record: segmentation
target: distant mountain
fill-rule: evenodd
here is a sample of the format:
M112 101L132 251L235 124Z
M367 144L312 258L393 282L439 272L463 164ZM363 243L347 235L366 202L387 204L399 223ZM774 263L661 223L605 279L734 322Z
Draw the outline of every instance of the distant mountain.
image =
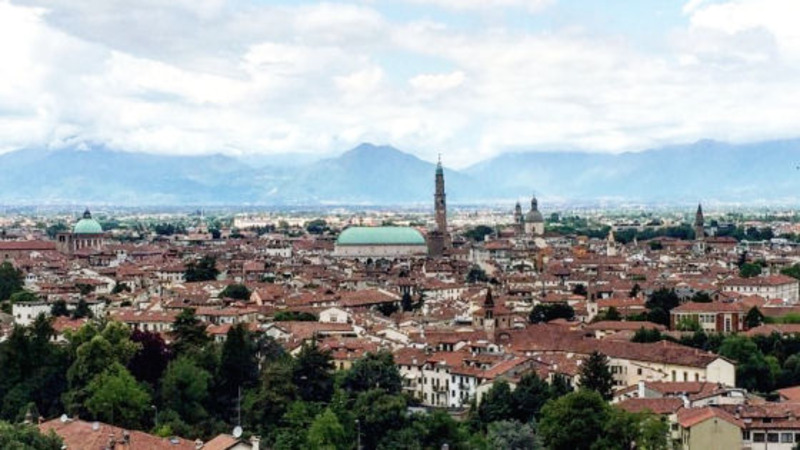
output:
M573 200L620 199L626 200L692 202L700 200L717 200L727 202L755 202L760 201L796 203L800 196L800 139L736 145L706 140L688 145L667 147L634 153L611 154L568 152L545 152L507 153L467 168L464 172L477 180L493 181L495 194L504 197L526 196L533 190L540 196Z
M391 147L363 144L336 157L314 161L307 153L293 162L290 155L242 160L222 155L194 156L173 156L115 151L101 146L85 146L56 150L26 149L0 155L0 204L101 203L125 205L301 205L352 204L376 205L427 204L432 202L435 165ZM692 202L699 201L797 203L800 198L800 143L800 139L735 145L709 141L618 155L572 152L536 152L504 154L460 171L444 170L449 204L490 203L528 197L532 193L548 198L568 201L600 200Z
M328 203L375 204L394 204L432 202L434 183L435 164L427 162L389 146L377 146L370 144L363 144L337 157L319 161L299 170L295 178L278 189L274 197L307 204ZM481 193L475 189L474 179L458 172L445 169L446 189L449 201L462 202L480 198Z

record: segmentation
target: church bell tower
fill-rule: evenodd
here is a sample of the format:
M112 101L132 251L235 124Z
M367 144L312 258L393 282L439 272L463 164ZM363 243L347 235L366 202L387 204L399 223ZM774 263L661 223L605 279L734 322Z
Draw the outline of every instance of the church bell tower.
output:
M430 233L429 240L429 252L431 256L441 256L446 248L450 248L450 242L447 230L447 216L445 186L443 170L440 157L436 167L435 178L435 185L434 202L436 229Z

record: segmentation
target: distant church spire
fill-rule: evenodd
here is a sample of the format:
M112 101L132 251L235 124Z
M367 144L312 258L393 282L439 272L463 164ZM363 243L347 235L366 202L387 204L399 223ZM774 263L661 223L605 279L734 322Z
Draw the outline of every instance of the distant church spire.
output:
M435 185L434 202L436 229L431 234L429 240L429 253L433 256L441 256L443 252L450 244L447 229L447 216L444 174L440 153L435 172Z
M89 208L87 207L84 212L83 214L83 218L86 219L91 219L92 216L91 215Z
M704 216L701 204L698 204L695 220L694 226L695 230L695 239L703 239L705 234L704 229Z

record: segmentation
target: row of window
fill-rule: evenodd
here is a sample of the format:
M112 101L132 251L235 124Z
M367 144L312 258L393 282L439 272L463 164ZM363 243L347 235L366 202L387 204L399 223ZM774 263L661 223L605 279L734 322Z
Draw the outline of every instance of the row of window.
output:
M762 443L766 442L771 443L800 443L800 433L782 432L783 433L773 432L751 432L746 430L742 432L743 440L748 441L752 438L752 442L757 443Z

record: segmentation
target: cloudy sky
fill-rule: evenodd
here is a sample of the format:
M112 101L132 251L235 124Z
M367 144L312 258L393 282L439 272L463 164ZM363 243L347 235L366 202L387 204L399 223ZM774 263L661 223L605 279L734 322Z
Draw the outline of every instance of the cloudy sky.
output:
M440 151L451 166L462 167L505 151L578 149L615 152L641 149L707 138L739 142L800 136L800 0L379 0L343 1L193 0L0 0L0 152L25 147L62 147L94 142L119 150L173 153L263 154L297 152L333 155L365 141L390 144L432 161Z

